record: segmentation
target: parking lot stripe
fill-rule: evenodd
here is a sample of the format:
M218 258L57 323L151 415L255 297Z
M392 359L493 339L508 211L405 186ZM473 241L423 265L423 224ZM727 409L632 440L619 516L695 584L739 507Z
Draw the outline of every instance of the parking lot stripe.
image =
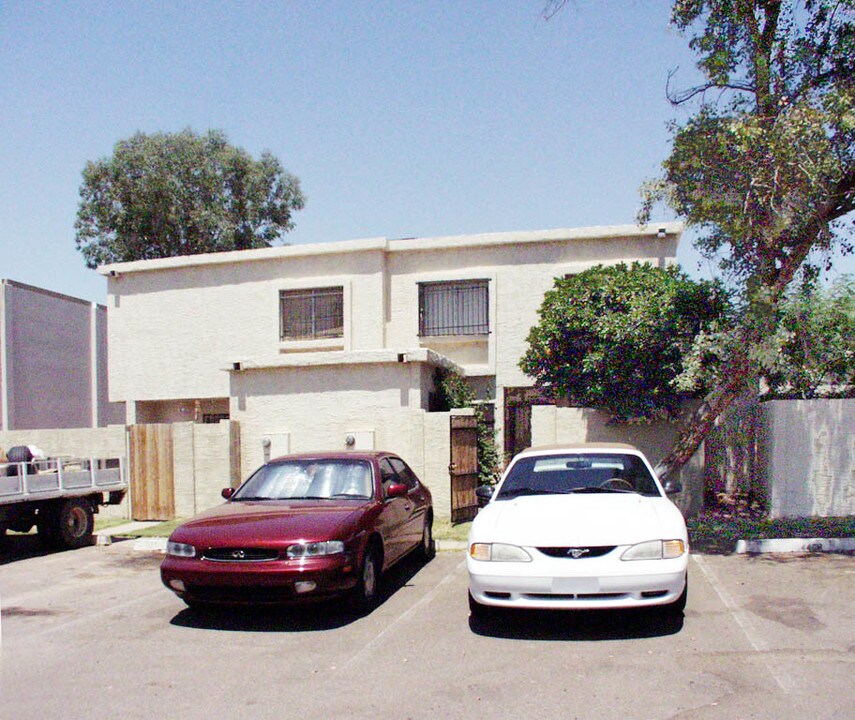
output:
M692 555L695 564L699 567L725 607L734 619L753 649L759 656L769 673L784 693L788 693L796 687L788 673L776 667L770 662L770 653L771 649L753 625L748 613L741 609L726 589L714 570L701 555Z
M460 563L453 567L451 571L427 593L398 617L367 643L344 664L344 668L349 668L362 659L380 645L385 636L418 612L421 607L431 602L445 585L449 583L466 567L465 557Z

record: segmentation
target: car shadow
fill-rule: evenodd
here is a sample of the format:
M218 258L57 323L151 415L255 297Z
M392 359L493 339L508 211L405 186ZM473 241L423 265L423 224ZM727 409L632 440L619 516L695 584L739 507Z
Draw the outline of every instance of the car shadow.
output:
M684 614L647 608L618 610L518 610L491 608L490 614L482 618L470 616L469 625L472 632L481 636L515 640L572 641L601 641L639 639L672 635L681 631L684 623Z
M36 533L25 534L13 533L8 533L0 539L0 565L7 564L31 558L50 555L64 550L55 548L46 547Z
M358 613L349 609L345 598L341 598L312 602L277 605L225 605L202 609L186 608L175 615L170 622L174 626L198 629L246 632L312 632L333 630L353 623L373 612L398 591L410 585L411 579L427 564L422 560L412 556L401 561L383 575L375 608L368 612Z

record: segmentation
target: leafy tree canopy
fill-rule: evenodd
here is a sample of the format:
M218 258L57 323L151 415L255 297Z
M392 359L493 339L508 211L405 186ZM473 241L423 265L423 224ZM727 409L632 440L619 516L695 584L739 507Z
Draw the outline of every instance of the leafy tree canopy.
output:
M683 357L692 347L695 338L701 330L713 331L725 316L729 304L722 288L718 283L693 281L675 266L663 269L647 264L599 266L556 280L554 288L547 293L540 311L540 320L528 335L528 350L520 362L521 369L536 380L537 386L557 397L566 397L576 404L604 409L621 421L675 414L682 394L674 382L683 370Z
M853 212L855 208L855 0L675 0L671 23L688 35L706 81L701 85L669 96L676 105L695 109L687 121L673 126L672 151L663 164L663 175L645 188L644 222L657 202L663 200L698 232L697 248L716 260L739 296L742 313L730 331L718 335L719 343L706 349L720 360L716 382L685 428L675 449L660 463L665 474L685 463L712 429L715 419L770 366L769 355L779 347L781 307L794 278L809 283L835 251L853 251Z
M230 145L224 133L212 130L201 136L188 129L178 133L137 134L116 144L112 156L85 164L76 223L76 244L90 268L109 263L270 246L280 235L293 227L292 214L305 205L298 179L284 171L278 159L265 150L257 160L242 149Z

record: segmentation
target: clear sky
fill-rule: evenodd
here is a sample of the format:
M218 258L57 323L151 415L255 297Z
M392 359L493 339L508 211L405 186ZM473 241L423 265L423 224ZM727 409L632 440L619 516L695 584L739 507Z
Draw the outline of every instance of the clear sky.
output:
M668 151L667 120L685 118L664 98L668 71L679 68L677 82L688 87L696 78L686 39L667 26L671 2L664 0L575 0L549 22L542 19L543 0L421 0L290 2L149 2L0 0L0 276L97 302L106 300L106 280L86 266L73 241L81 171L87 161L109 156L116 141L143 132L220 129L255 156L267 148L300 180L308 201L283 239L294 244L374 237L415 237L632 223L639 205L638 185L655 174ZM686 269L697 275L698 259L685 240L679 256Z

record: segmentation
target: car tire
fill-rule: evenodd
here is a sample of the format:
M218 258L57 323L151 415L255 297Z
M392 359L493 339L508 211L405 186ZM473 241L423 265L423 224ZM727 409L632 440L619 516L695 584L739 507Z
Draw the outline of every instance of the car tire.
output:
M664 610L669 613L676 615L683 614L686 608L688 593L688 578L686 578L684 589L680 596L673 602L665 606L664 605Z
M479 621L484 621L490 618L491 612L491 608L476 601L473 596L469 592L468 597L469 608L472 619Z
M423 562L427 562L434 558L436 553L436 545L432 531L433 517L428 513L425 517L425 521L423 529L422 538L419 548L419 554L420 558Z
M87 500L80 498L71 498L64 503L57 517L57 523L55 533L57 543L66 549L76 549L90 544L94 527L94 513L91 505Z
M359 614L369 613L378 603L380 574L382 569L380 554L375 545L369 545L365 552L364 559L359 571L359 579L352 592L350 605L352 610Z

